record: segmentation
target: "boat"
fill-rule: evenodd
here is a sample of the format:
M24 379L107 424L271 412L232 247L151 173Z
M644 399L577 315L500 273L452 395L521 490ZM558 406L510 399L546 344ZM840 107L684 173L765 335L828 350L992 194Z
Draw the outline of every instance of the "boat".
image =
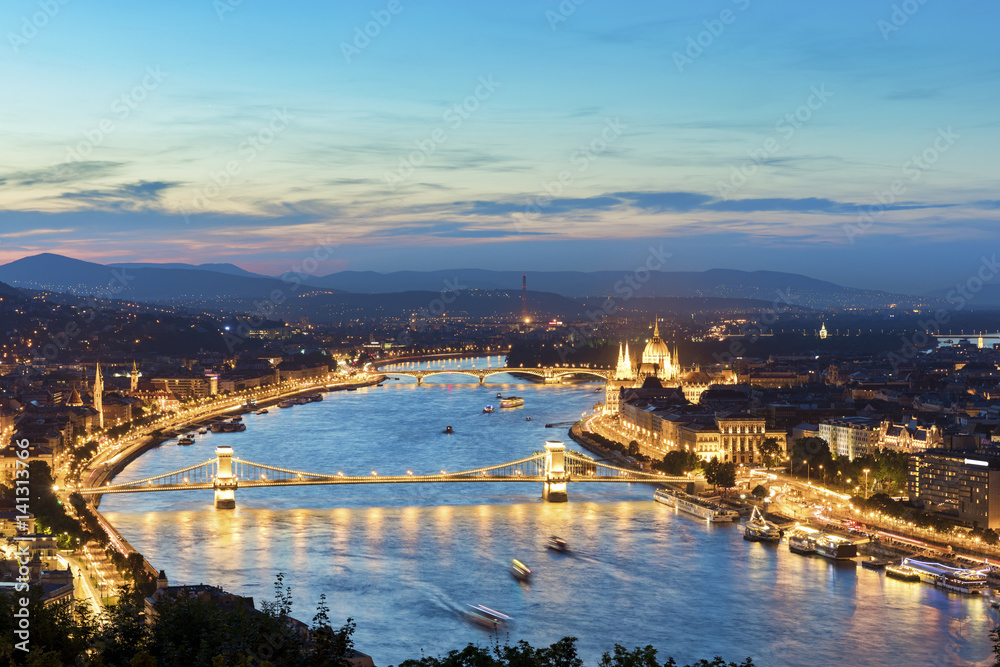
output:
M208 430L210 429L202 427L204 428L200 428L198 431L199 434L206 434L210 431Z
M265 408L260 410L255 413L257 415L263 415L268 414L269 410Z
M225 422L213 422L210 426L211 432L216 433L223 432L225 428Z
M444 433L448 434L452 434L453 432L453 428L451 425L447 425L444 431Z
M739 515L736 511L723 508L716 504L679 491L667 489L659 489L653 494L656 501L714 523L719 522L733 522L739 520Z
M376 384L377 387L381 387L384 386L382 382Z
M920 580L948 590L969 594L981 594L985 592L987 587L986 576L986 569L966 569L929 561L923 561L912 558L906 558L901 562L916 573Z
M290 400L286 399L287 400L283 400L278 404L279 408L289 408L293 407L294 403Z
M920 577L917 571L905 565L887 565L885 569L886 575L887 577L903 581L916 582L920 582Z
M530 417L526 417L525 420L530 422L531 420L532 422L532 418L529 416Z
M469 605L466 615L469 620L481 626L491 630L499 629L511 621L511 617L495 610L489 608L482 605Z
M862 565L865 569L876 570L881 570L886 568L889 563L889 561L882 559L876 559L875 557L871 557L868 559L862 561Z
M498 392L496 396L498 399L502 398L502 393Z
M183 435L185 436L180 437L178 441L178 445L190 445L194 444L195 440L193 436L187 435Z
M824 533L822 533L814 539L815 552L822 556L836 560L845 560L857 557L857 545L844 538Z
M242 417L240 416L233 416L230 421L233 422L240 422L242 421Z
M809 534L800 531L796 531L789 535L788 540L789 552L796 553L802 555L809 555L816 552L816 548L815 543Z
M748 541L754 541L779 542L781 537L781 530L775 525L765 520L759 509L755 505L750 519L747 523L744 532L744 539Z
M304 405L310 402L309 398L303 397L299 397L294 399L294 404L299 405Z
M306 396L305 398L307 402L319 402L323 401L323 397L321 393L311 394Z
M522 562L513 558L510 570L513 577L519 581L526 583L530 582L532 571Z
M515 396L509 396L511 397L501 398L500 403L500 408L508 408L519 407L524 405L524 398Z
M488 405L483 409L483 413L493 413L495 410L493 406L492 405Z
M563 538L557 536L553 536L548 539L547 548L553 551L564 553L568 551L568 546L566 542Z

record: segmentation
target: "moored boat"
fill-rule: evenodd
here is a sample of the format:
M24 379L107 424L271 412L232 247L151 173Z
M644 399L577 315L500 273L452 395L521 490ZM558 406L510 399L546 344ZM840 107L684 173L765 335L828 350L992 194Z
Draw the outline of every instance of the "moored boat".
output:
M201 427L198 431L199 434L207 434L209 431L209 429L204 427L202 429Z
M195 440L193 436L187 435L183 435L185 436L180 437L178 441L178 445L190 445L194 444Z
M814 539L815 552L824 557L836 560L847 560L857 557L857 545L843 538L825 533L822 533Z
M920 577L917 571L905 565L887 565L885 569L886 575L887 577L903 581L914 582L920 582Z
M278 403L279 408L289 408L293 407L294 403L290 400L286 399Z
M788 537L788 546L790 552L802 555L809 555L816 552L816 547L815 543L810 535L800 531L792 532Z
M265 409L258 410L256 413L258 415L263 415L268 414L269 410L265 408Z
M710 522L733 522L739 520L739 515L736 511L724 508L714 503L682 492L669 489L658 489L654 494L654 499L659 502Z
M744 540L754 541L779 542L781 537L781 530L775 525L765 520L759 509L755 505L750 519L745 526L744 535Z
M881 570L886 568L889 563L889 561L882 559L877 559L873 557L869 557L871 558L862 561L862 565L865 569L876 570Z

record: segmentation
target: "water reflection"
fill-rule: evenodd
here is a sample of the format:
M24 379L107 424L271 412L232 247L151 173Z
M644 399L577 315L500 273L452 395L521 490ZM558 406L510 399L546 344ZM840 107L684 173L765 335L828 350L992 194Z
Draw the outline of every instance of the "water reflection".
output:
M207 491L106 497L102 507L130 541L175 582L212 582L258 600L272 599L275 573L285 571L299 619L310 620L320 593L327 593L334 619L357 619L357 644L381 665L456 648L469 641L487 642L488 632L465 621L463 608L479 603L513 616L509 637L546 645L567 634L579 637L583 656L593 666L615 640L629 646L652 644L683 662L720 654L733 661L751 655L760 665L847 664L880 665L988 665L991 616L982 600L951 596L928 586L886 579L883 574L790 554L785 545L746 543L738 526L709 525L651 501L651 489L641 485L571 484L569 504L542 503L534 484L455 484L240 489L234 511L216 511ZM593 405L593 386L537 386L508 381L527 402L522 410L483 415L481 409L501 388L459 376L436 376L421 386L400 380L363 392L328 394L324 401L245 418L249 430L236 434L206 434L192 447L165 446L143 457L122 476L122 481L184 467L211 458L215 444L231 444L241 458L315 471L431 472L467 469L518 458L540 448L542 441L565 431L544 428L545 423L565 421ZM520 585L507 571L512 558L521 559L535 572L530 586ZM561 555L545 548L550 534L565 537L571 551ZM456 426L452 436L440 433L446 423Z

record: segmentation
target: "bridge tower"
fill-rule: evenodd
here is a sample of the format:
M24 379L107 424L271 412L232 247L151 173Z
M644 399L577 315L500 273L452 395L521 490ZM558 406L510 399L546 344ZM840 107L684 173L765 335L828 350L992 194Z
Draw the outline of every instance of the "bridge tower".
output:
M543 500L550 502L567 502L568 498L567 491L567 484L569 480L569 475L565 468L565 444L560 441L546 441L545 448L547 455L545 462L545 474L546 480L543 484Z
M233 449L229 446L216 446L217 462L217 475L214 482L215 504L216 509L235 509L235 491L237 487L237 480L233 474L232 463Z

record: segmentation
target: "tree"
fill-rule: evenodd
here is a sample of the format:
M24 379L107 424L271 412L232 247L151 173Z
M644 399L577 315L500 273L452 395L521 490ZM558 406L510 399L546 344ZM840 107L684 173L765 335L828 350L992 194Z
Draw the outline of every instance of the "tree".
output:
M719 465L717 475L716 477L717 485L727 489L732 488L736 486L736 466L734 462L726 462Z
M713 457L710 461L703 463L703 469L705 477L707 483L711 484L715 488L721 484L720 479L721 468L722 466L717 457Z
M639 455L640 451L638 442L634 440L631 440L627 448L627 454L634 457Z
M774 466L780 459L783 449L777 438L769 437L762 442L759 448L762 458L763 465L768 468Z
M761 499L767 497L768 493L767 489L762 485L757 485L751 492L754 497Z

